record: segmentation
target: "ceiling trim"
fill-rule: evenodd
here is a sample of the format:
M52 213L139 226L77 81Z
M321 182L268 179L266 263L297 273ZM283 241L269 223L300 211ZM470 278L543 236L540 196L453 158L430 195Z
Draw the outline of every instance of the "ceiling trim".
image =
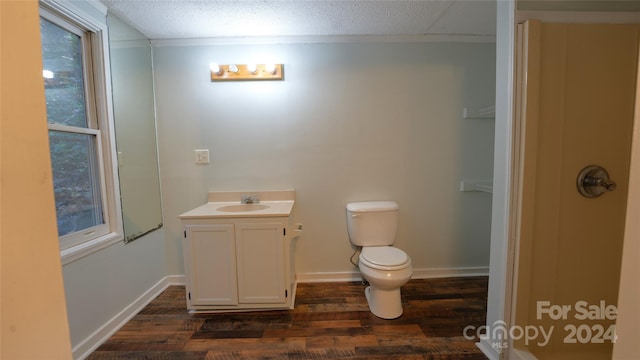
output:
M274 37L236 37L169 39L151 39L152 47L178 46L196 46L219 45L261 45L294 44L337 43L358 43L391 42L414 43L443 42L491 43L495 43L496 39L495 35L442 34L437 35L348 35L326 36L296 36Z
M554 23L617 23L621 24L638 23L640 22L640 12L595 12L563 11L530 11L516 11L516 22L521 23L530 19L536 19L543 22Z

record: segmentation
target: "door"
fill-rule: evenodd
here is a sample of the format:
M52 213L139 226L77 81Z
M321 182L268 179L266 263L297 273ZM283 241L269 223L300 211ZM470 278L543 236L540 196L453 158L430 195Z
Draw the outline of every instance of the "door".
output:
M282 223L237 223L236 228L236 247L238 266L238 291L240 303L284 303L288 295L286 290L284 252L284 228Z
M514 325L522 327L532 325L555 330L549 342L545 344L516 342L516 346L542 359L562 354L562 359L611 359L612 341L596 342L590 338L573 344L566 341L586 339L571 337L571 327L586 325L591 334L597 324L607 330L616 320L602 318L584 320L579 318L581 305L616 305L624 231L636 82L639 31L637 25L607 24L547 24L536 21L529 21L520 27L519 41L524 45L520 53L518 78L516 147L520 150L517 167L519 214L517 228L516 272L514 290ZM577 191L577 176L587 165L599 165L606 169L618 187L595 198L587 198ZM541 311L539 306L545 304L569 307L565 317L556 319Z
M188 298L189 303L194 306L203 305L234 305L238 303L236 276L236 251L234 233L234 226L230 224L210 225L186 225L185 258Z
M640 288L638 279L640 279L640 224L637 220L640 216L640 94L638 90L640 83L639 75L636 84L636 103L632 144L632 150L626 220L621 275L618 301L616 327L618 337L614 346L612 359L617 360L632 359L640 353L640 302Z

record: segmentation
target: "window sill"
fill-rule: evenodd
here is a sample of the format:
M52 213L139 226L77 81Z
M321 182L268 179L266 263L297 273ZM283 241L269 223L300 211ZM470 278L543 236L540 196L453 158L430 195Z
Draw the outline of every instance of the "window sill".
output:
M60 251L62 263L63 266L103 249L123 240L123 234L119 233L110 233L100 237Z

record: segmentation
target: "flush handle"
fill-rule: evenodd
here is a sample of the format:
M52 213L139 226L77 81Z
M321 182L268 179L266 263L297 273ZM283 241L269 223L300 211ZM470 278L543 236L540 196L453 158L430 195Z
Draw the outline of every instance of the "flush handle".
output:
M588 198L594 198L600 196L606 192L610 192L616 189L617 186L615 181L611 180L607 171L602 167L598 165L590 165L581 170L578 175L577 182L577 188L580 194Z

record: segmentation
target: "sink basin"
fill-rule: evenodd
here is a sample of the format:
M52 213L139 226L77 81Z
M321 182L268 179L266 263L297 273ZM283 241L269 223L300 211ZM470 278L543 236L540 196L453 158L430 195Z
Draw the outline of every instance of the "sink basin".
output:
M217 211L226 212L244 212L255 211L267 209L270 207L268 205L258 204L239 204L237 205L230 205L222 206L216 209Z

